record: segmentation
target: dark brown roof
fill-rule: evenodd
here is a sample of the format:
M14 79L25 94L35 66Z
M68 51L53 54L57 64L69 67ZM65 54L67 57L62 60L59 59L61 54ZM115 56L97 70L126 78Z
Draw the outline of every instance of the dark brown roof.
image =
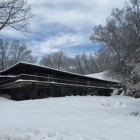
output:
M44 66L34 64L22 62L20 62L7 69L0 72L1 75L12 75L27 74L32 74L37 72L40 73L46 73L46 75L49 71L49 73L53 73L64 76L72 77L76 77L88 79L93 79L98 81L102 81L106 82L105 81L109 83L109 82L113 83L117 83L119 82L114 82L110 81L102 80L95 78L90 77L78 74L65 71L55 69Z

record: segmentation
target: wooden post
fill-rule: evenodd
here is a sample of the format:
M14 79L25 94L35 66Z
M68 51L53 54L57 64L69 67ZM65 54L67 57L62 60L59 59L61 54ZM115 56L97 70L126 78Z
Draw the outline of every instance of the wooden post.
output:
M31 85L27 87L27 94L29 95L29 99L36 99L37 97L37 87L33 82Z

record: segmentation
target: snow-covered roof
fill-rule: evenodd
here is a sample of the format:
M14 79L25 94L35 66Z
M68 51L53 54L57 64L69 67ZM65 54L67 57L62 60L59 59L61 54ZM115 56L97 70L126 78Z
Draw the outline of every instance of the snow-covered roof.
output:
M5 77L3 78L8 77L10 78L11 76L11 78L16 76L10 75L0 75L0 77Z
M28 86L26 85L33 83L39 85L46 85L48 84L51 85L49 84L54 85L61 85L69 87L85 87L89 88L104 89L117 89L113 87L98 86L94 85L96 86L92 85L88 85L76 84L62 83L60 83L52 81L52 82L45 81L31 80L29 80L19 79L15 81L10 83L5 84L0 86L2 90L3 89L6 87L7 88L8 87L12 88L17 87L15 88L20 87L24 85Z
M107 81L116 82L120 82L117 80L107 76L108 71L107 73L107 71L104 71L99 73L89 74L85 75L85 76L94 78Z
M119 83L121 82L110 80L105 79L101 79L98 77L94 77L90 75L83 75L79 74L66 71L62 70L60 70L52 68L45 66L44 66L37 64L30 63L24 62L18 62L18 63L5 70L1 71L0 74L3 74L9 71L15 67L21 64L22 65L23 64L24 65L28 65L37 67L51 70L59 72L64 72L62 73L70 74L75 76L79 76L87 78L90 78L98 80L112 82Z

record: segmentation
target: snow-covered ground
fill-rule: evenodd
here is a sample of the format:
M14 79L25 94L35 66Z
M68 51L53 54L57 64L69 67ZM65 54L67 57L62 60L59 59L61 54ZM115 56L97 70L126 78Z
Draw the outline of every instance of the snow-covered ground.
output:
M131 97L119 96L104 97L94 96L70 96L68 97L50 98L34 100L18 101L13 101L0 97L0 140L140 140L140 116L135 116L129 114L132 112L140 112L140 99L136 99Z

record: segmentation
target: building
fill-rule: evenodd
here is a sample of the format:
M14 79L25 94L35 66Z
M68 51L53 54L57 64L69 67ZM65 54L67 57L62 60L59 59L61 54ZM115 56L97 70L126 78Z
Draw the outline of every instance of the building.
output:
M33 99L49 97L58 97L70 95L84 95L91 94L106 95L108 96L115 89L120 87L120 83L109 81L102 80L85 76L83 75L73 73L54 69L39 65L28 63L20 62L5 70L0 72L0 90L1 94L9 94L13 100L18 100Z

